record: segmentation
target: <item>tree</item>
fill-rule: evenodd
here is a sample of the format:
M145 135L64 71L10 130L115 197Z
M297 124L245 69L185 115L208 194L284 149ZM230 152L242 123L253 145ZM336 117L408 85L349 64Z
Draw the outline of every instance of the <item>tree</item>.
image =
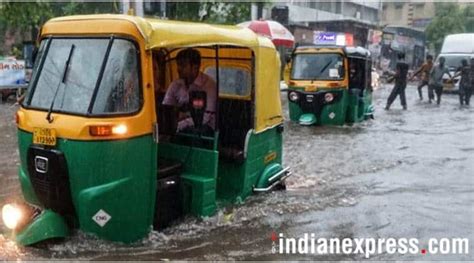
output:
M441 2L443 3L435 3L435 16L430 24L427 28L425 32L428 40L434 47L437 53L440 51L445 36L449 34L461 33L465 32L465 24L463 13L457 4L453 3Z
M470 4L472 5L468 5L464 8L462 16L465 20L464 26L465 25L466 32L473 33L474 33L474 5Z
M204 0L206 1L194 2L167 2L166 7L167 12L167 17L174 20L193 21L199 21L209 23L234 24L250 19L250 10L251 2L230 2L211 0Z
M17 45L24 40L34 40L41 25L53 17L68 15L103 13L119 13L118 1L98 2L77 2L73 1L65 2L47 2L38 0L33 2L0 1L0 39L4 44L5 34L19 36L16 41ZM11 47L2 47L10 51Z
M210 23L229 24L236 24L250 19L251 3L249 2L232 2L210 1L202 3L204 16L202 17L202 21Z

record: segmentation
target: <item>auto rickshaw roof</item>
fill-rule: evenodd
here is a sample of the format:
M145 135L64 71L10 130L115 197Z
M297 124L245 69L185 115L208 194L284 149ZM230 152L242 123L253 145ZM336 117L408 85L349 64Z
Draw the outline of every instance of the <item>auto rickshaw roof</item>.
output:
M371 56L371 55L370 51L362 47L358 46L356 47L345 47L345 51L349 58L350 57L354 57L367 58Z
M203 46L206 45L237 45L249 47L274 47L269 39L267 40L259 36L249 29L236 26L226 25L214 25L202 23L146 18L124 15L103 14L101 15L88 15L70 16L51 19L48 23L88 20L98 20L97 26L101 26L99 20L117 20L134 24L140 32L145 41L146 49L150 49L164 47L177 47L194 46L198 43Z
M298 51L307 50L326 50L324 51L331 50L336 50L343 51L346 55L348 57L352 57L364 59L369 58L371 54L370 51L364 48L359 46L355 47L349 46L325 45L307 44L302 45L298 46L295 49L295 53L298 53Z

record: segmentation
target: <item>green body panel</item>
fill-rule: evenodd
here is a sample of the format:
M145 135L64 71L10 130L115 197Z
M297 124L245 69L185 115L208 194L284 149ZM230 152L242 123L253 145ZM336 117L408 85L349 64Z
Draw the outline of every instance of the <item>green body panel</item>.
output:
M95 234L102 238L114 241L132 242L144 237L149 231L153 217L156 188L156 145L150 135L125 140L105 141L77 141L58 138L56 148L64 154L67 162L72 200L77 214L77 220L81 230ZM20 130L18 134L20 150L21 166L21 171L27 171L27 151L32 139L32 134ZM35 203L32 192L31 183L23 177L22 188L23 192L28 202ZM101 209L111 217L105 225L101 226L92 220Z
M69 236L69 230L67 225L64 219L58 214L50 210L45 210L28 225L23 229L20 232L16 233L16 241L21 245L25 246L33 244L47 239L56 238L63 238Z
M317 117L319 119L318 122L319 125L343 125L345 122L345 115L348 105L348 94L347 89L335 89L330 91L333 93L337 93L341 97L337 103L329 104L323 107L321 112L321 116Z
M27 174L23 169L23 167L27 167L22 165L18 170L20 184L24 199L29 203L32 204L40 206L41 204L36 196L35 192L34 191L30 180Z
M298 104L294 103L295 102L288 101L289 114L290 118L291 121L298 122L301 115L305 113L301 109Z
M370 91L364 90L364 95L362 98L356 95L351 94L347 89L331 89L331 92L340 94L341 98L337 102L323 106L320 116L316 116L316 125L343 125L346 123L360 122L367 118L367 116L373 113L372 98L372 92ZM300 117L305 115L313 112L304 112L298 104L293 102L289 101L289 114L292 121L300 122ZM289 91L293 90L290 86ZM301 89L293 89L296 90L301 91Z
M371 117L373 117L374 111L375 111L374 106L372 103L372 95L373 95L372 91L369 91L365 90L364 93L364 111L365 119L367 119Z
M156 161L158 157L176 160L183 163L184 170L181 176L181 186L184 213L200 216L210 216L216 213L217 205L217 198L225 202L242 201L253 193L253 188L257 186L266 187L262 182L266 180L281 169L282 155L282 131L278 127L274 127L257 134L252 132L248 140L247 157L244 162L219 161L219 153L214 149L207 149L171 143L154 143L150 135L121 141L75 141L58 138L56 148L63 153L67 161L72 199L76 214L79 229L96 235L101 238L128 243L144 237L149 232L155 209L156 179ZM66 236L67 232L64 221L59 215L55 214L28 226L28 231L23 234L21 244L31 244L49 238ZM28 202L40 205L32 187L27 171L27 152L32 140L32 134L19 130L18 134L21 160L20 178L23 194ZM92 219L99 219L101 210L109 215L110 219L102 227ZM51 224L51 233L42 236L34 233L40 233ZM57 223L40 223L52 221Z
M184 213L190 213L197 216L209 216L215 213L216 209L216 185L218 158L218 152L213 150L187 146L170 143L159 143L158 148L158 156L179 161L184 164L184 172L182 176L183 190Z
M264 170L267 166L275 163L282 164L282 135L276 127L257 134L251 133L249 140L247 152L247 157L242 164L228 161L221 161L219 165L219 171L217 183L218 187L218 198L228 202L237 202L242 201L252 194L253 190L256 186L259 179L262 175Z
M288 99L289 116L291 121L293 121L298 122L301 115L304 113L301 108L297 104L292 102L289 100ZM304 91L304 88L300 87L289 86L287 91L288 93L292 90L300 91L300 92Z

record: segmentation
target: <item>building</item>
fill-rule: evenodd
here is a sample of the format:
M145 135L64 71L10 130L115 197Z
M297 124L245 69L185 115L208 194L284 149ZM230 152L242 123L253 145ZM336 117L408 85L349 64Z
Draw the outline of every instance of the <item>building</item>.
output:
M319 31L330 32L349 33L354 35L354 45L368 46L367 40L370 34L369 31L378 27L381 15L382 6L381 1L370 1L356 0L338 1L334 0L330 1L292 1L285 1L275 2L272 8L272 12L276 7L283 12L287 12L286 16L274 16L274 11L272 16L268 16L263 18L271 18L280 22L289 28L295 36L296 42L303 43L312 43L315 36Z
M421 1L410 0L406 2L384 2L382 9L382 25L397 25L402 26L411 27L415 29L424 30L428 26L432 19L435 15L435 6L433 0Z

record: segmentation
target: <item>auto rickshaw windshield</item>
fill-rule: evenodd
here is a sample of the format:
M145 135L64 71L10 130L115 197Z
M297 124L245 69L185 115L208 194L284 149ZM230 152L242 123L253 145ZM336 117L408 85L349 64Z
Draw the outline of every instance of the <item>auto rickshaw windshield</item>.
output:
M340 54L330 53L320 53L316 54L297 54L294 59L291 74L291 79L298 80L340 80L344 78L344 69L343 58Z
M22 106L46 110L82 115L98 115L136 112L140 106L139 71L136 47L131 41L125 39L97 38L50 38L42 41L42 46L49 45L36 61L43 64L38 67L38 71L32 84L29 88L29 99Z

